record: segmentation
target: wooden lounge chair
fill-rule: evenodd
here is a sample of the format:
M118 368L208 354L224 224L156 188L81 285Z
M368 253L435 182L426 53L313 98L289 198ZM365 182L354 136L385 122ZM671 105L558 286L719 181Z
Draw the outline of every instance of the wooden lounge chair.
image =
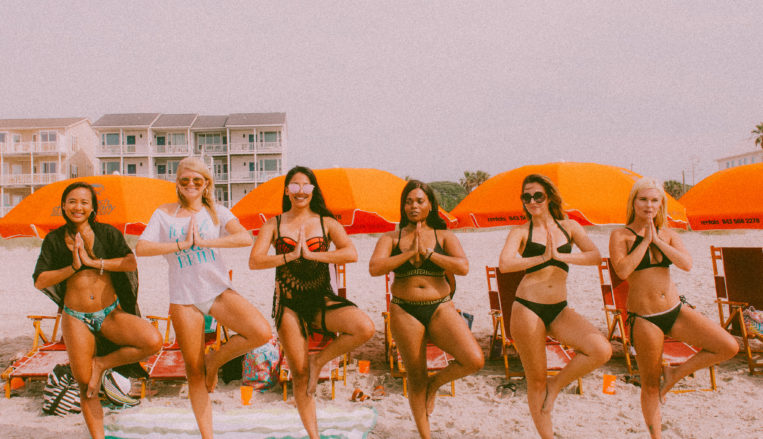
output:
M68 364L69 360L65 345L60 336L61 308L55 316L35 315L26 316L32 320L34 328L34 338L32 347L29 352L6 369L0 377L4 380L5 397L10 399L12 388L12 380L21 379L28 383L33 380L44 380L57 364ZM43 327L45 321L53 321L53 326L47 335Z
M333 359L326 364L321 370L319 377L319 381L329 380L331 384L331 399L335 399L335 382L341 380L346 386L347 364L349 360L349 353L344 355ZM335 265L330 263L330 272L332 280L332 285L339 296L345 298L347 290L346 283L346 268L344 264ZM308 341L308 354L313 354L319 352L332 342L334 338L320 334L314 333ZM292 375L288 365L288 361L282 361L279 374L279 383L281 383L283 390L283 400L286 401L288 394L288 384L292 379Z
M711 254L715 284L720 325L733 335L741 337L751 376L763 374L763 348L751 346L751 341L757 338L759 346L763 339L763 335L749 331L745 324L743 315L745 308L752 306L758 310L763 310L763 247L717 247L711 246ZM722 273L719 269L718 262L722 262Z
M607 336L610 341L615 340L622 344L629 376L637 374L637 364L631 359L631 355L635 356L636 352L632 348L630 337L630 327L627 323L627 310L626 306L629 287L628 282L619 278L613 269L609 258L602 258L599 268L599 276L607 323ZM699 351L696 347L684 342L665 336L662 359L662 363L670 366L677 366L684 363ZM690 389L684 388L670 390L674 393L692 392L697 390L708 391L716 391L715 367L710 365L709 370L710 388Z
M509 380L513 377L524 377L524 371L514 371L510 369L509 354L511 349L518 352L510 331L510 316L516 293L516 289L524 276L524 271L503 273L496 267L486 266L486 274L488 289L488 294L492 304L497 299L500 311L490 311L495 313L494 320L494 337L501 340L506 379ZM552 375L556 374L571 361L575 354L574 350L563 345L551 337L546 337L547 374ZM583 394L582 379L578 377L578 394ZM492 287L494 282L496 288Z
M390 316L389 312L391 300L391 291L392 275L388 273L385 277L386 305L387 312L381 312L384 319L385 331L385 349L387 361L390 369L390 374L394 377L402 379L403 385L403 395L407 398L407 373L401 356L392 337L390 325ZM448 366L449 362L454 360L454 357L433 344L427 341L426 351L427 365L427 369L430 375ZM438 394L438 396L455 396L455 381L451 381L451 389L449 394ZM453 277L449 282L453 290L455 287L455 282Z

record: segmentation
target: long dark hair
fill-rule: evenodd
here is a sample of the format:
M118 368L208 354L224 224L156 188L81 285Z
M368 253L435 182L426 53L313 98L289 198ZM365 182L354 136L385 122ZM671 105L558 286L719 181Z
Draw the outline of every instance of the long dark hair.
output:
M75 182L66 187L62 193L61 202L61 211L66 223L67 231L72 235L76 233L76 226L66 215L64 207L68 194L74 190L80 188L84 188L90 191L91 197L92 211L88 218L88 221L91 226L95 223L98 210L98 202L96 193L93 187L88 183L80 181L81 182Z
M292 208L290 199L286 193L286 189L289 183L296 173L301 173L307 176L310 182L314 187L310 204L310 209L321 216L325 216L335 218L334 214L326 207L325 201L323 195L316 178L312 170L303 166L296 166L287 172L284 182L284 189L282 201L282 212L286 212Z
M405 204L408 194L415 189L421 189L426 195L431 205L431 209L426 219L426 224L434 229L446 229L447 227L445 222L439 215L439 205L435 194L432 188L427 184L417 180L410 180L404 187L401 195L400 210L400 214L401 216L399 226L401 229L410 223L405 212Z
M548 207L550 213L554 219L559 220L566 219L567 216L562 209L562 199L558 189L552 181L546 176L539 174L530 174L522 181L522 192L527 184L532 183L540 184L543 188L549 201ZM529 221L533 218L529 212L523 203L523 209Z

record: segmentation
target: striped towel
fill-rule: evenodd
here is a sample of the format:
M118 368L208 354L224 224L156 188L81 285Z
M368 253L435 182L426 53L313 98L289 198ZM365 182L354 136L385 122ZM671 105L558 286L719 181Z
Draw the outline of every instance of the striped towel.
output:
M306 438L307 434L295 408L268 407L270 408L238 409L222 413L214 413L213 420L215 437L219 439L264 439L269 438L289 439ZM132 410L110 416L112 420L105 425L106 439L198 438L199 432L192 410L155 407L136 411ZM360 406L352 409L336 407L318 408L317 413L321 438L352 439L365 439L370 431L376 426L377 411L371 407Z

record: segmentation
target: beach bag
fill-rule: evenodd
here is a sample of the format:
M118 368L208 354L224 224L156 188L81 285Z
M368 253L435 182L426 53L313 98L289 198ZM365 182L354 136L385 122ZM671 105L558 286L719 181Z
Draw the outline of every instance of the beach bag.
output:
M102 379L101 390L101 394L103 397L103 404L108 406L113 409L121 409L135 406L139 404L140 400L128 396L131 389L131 384L129 379L112 370L108 370L104 375Z
M70 413L80 413L80 393L79 386L72 374L70 366L59 364L54 367L53 371L48 374L47 380L43 392L43 400L42 409L45 414L51 415L64 416Z
M752 305L743 311L743 318L747 331L751 335L756 336L763 335L763 311L758 311Z
M257 390L263 392L277 384L280 365L282 360L280 347L276 338L274 336L270 341L246 354L245 355L242 364L242 384L250 386Z

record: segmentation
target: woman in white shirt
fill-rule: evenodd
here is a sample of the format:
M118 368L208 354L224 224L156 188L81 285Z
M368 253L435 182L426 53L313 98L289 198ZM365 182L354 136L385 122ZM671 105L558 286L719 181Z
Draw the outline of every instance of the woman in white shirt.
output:
M228 361L268 341L272 334L266 320L256 308L233 289L219 248L246 247L252 244L251 236L228 209L213 202L214 180L202 161L190 156L179 163L177 171L177 186L178 202L162 205L153 214L136 247L136 255L141 256L164 255L169 267L170 316L185 363L191 403L202 437L209 438L213 436L211 405L208 393L213 391L216 385L219 367ZM237 333L217 351L204 354L204 315L212 315L218 322Z

